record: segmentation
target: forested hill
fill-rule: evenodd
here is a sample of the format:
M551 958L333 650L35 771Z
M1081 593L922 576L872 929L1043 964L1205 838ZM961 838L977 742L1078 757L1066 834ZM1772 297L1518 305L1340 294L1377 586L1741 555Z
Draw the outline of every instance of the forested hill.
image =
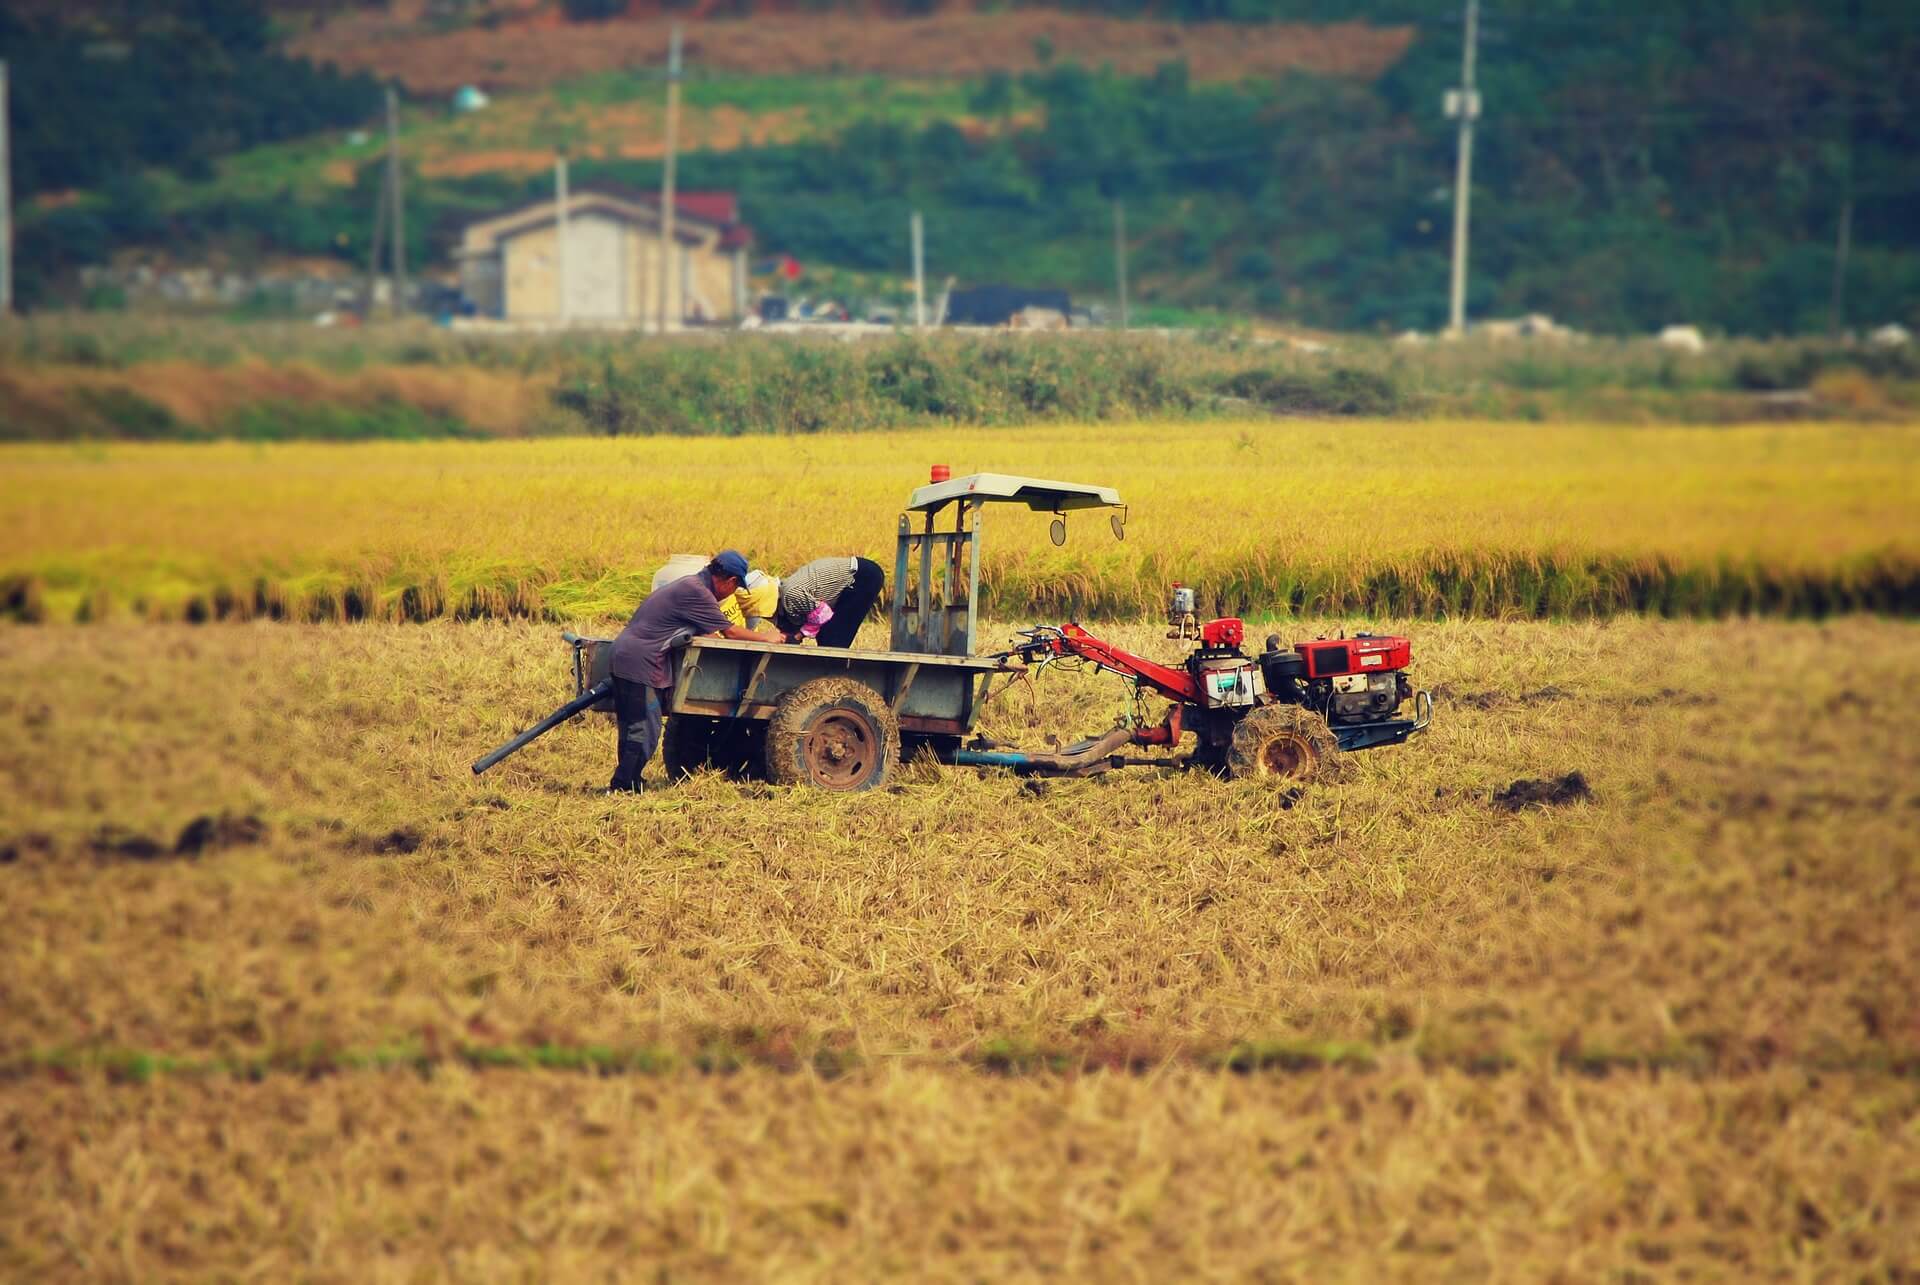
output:
M1852 252L1844 302L1849 321L1916 320L1920 285L1920 9L1892 0L1790 5L1775 0L1621 1L1602 7L1576 0L1483 5L1479 80L1485 105L1474 167L1472 311L1481 316L1543 311L1587 329L1634 332L1681 320L1757 334L1824 329L1833 298L1835 235L1850 203ZM1441 95L1459 80L1460 6L1423 0L1224 0L1215 14L1407 23L1418 32L1407 56L1375 83L1293 76L1234 85L1197 84L1175 66L1143 81L1063 67L980 85L973 106L991 114L1024 93L1040 101L1044 126L980 141L946 128L862 127L833 146L696 158L692 182L739 185L765 238L806 258L884 269L906 265L906 208L923 205L941 269L1103 287L1109 280L1109 200L1126 199L1140 284L1150 299L1243 308L1333 328L1431 326L1443 319L1455 147Z
M1462 35L1459 0L1175 0L1152 8L1097 2L1086 10L1220 22L1355 23L1412 30L1405 53L1378 77L1319 77L1298 71L1230 80L1204 79L1176 61L1145 77L1083 68L1045 48L968 86L963 119L906 118L879 111L815 137L686 156L682 184L736 188L763 250L791 252L806 264L898 274L908 266L907 211L924 209L934 274L1066 285L1085 295L1110 289L1112 202L1125 200L1137 297L1154 303L1248 311L1336 329L1430 327L1443 319L1455 147L1440 98L1458 80ZM1836 240L1844 221L1852 239L1843 318L1850 325L1920 320L1920 13L1900 0L1704 0L1684 5L1643 0L1485 0L1478 74L1485 107L1475 150L1471 311L1480 316L1542 311L1590 331L1640 331L1679 320L1757 335L1825 329L1835 300ZM216 200L218 183L158 206L121 164L111 193L26 217L22 237L53 268L144 238L184 248L240 229L270 249L361 257L372 194L367 171L358 184ZM464 214L518 197L543 180L486 173L418 182L415 261L441 258ZM235 146L272 136L243 80L196 114L195 164L230 112ZM301 99L323 116L357 115L370 82L328 75ZM159 83L118 86L116 148L165 165L178 157L143 151L129 94L161 95ZM575 160L580 177L652 183L656 163L588 155ZM78 112L60 122L59 147L84 155L93 118ZM619 93L651 103L658 84L637 75ZM174 5L225 13L235 0Z

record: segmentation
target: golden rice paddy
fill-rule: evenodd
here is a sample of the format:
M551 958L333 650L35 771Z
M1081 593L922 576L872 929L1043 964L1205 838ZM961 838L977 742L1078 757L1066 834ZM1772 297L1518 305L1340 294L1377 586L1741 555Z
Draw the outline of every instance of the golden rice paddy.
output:
M624 615L667 554L735 546L777 573L823 552L862 552L889 564L895 515L931 463L1113 484L1132 503L1129 540L1116 546L1098 519L1075 522L1064 550L1045 543L1045 516L991 514L984 596L990 610L1128 617L1157 609L1170 580L1199 584L1211 608L1259 616L1370 613L1493 618L1756 614L1821 615L1854 608L1911 615L1920 604L1920 426L1809 424L1706 428L1263 420L1259 422L952 430L725 439L633 438L358 444L87 444L0 448L0 581L7 615L32 620L291 618L305 620L519 617L582 621Z

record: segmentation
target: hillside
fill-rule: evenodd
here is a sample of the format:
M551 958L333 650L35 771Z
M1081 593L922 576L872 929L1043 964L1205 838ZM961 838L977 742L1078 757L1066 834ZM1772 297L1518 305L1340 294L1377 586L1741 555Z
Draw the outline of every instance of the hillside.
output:
M906 273L908 213L924 212L933 274L1109 292L1114 202L1125 202L1135 302L1247 313L1328 329L1431 327L1444 318L1453 175L1453 129L1435 107L1458 75L1457 7L1437 0L1408 0L1402 28L1365 27L1360 0L1317 0L1287 9L1328 23L1170 23L1033 9L906 18L834 8L724 20L690 9L683 185L735 191L761 250L885 281ZM1844 13L1778 0L1715 0L1681 11L1639 0L1599 14L1570 0L1548 0L1523 12L1489 14L1483 40L1469 312L1478 318L1541 311L1586 330L1631 334L1682 321L1760 337L1920 319L1920 21L1892 0L1861 0ZM50 195L22 217L23 297L56 298L76 267L139 244L186 256L224 250L365 261L382 143L350 131L377 122L377 72L408 77L409 261L442 265L462 221L544 190L552 156L566 149L581 182L659 183L661 18L567 24L551 4L371 8L277 19L272 51L255 21L220 20L257 47L225 80L194 114L148 113L174 132L159 156L118 125L171 92L171 79L125 86L69 39L59 77L25 60L20 102L32 73L67 96L65 113L24 120L20 191ZM472 78L496 96L484 112L454 117L439 90ZM147 68L203 47L149 31ZM285 49L372 70L318 69ZM78 110L89 94L116 104L108 114Z
M866 75L958 78L1039 70L1055 62L1110 67L1124 74L1145 75L1166 62L1183 61L1196 81L1231 81L1296 72L1372 81L1405 55L1413 29L1351 22L1328 25L1165 22L1033 9L1007 12L948 11L914 19L845 12L759 13L749 18L686 21L684 49L689 62L711 71L756 75ZM661 16L569 23L548 6L524 14L454 26L394 11L352 11L319 24L289 42L289 51L315 61L400 81L412 94L445 95L468 83L492 89L538 89L598 73L665 66L671 21Z
M555 155L564 150L577 160L657 160L664 154L664 95L658 80L643 74L603 73L544 89L501 94L483 110L462 114L433 99L408 101L403 108L405 154L410 171L427 180L455 180L497 175L517 180L551 173ZM710 74L702 70L685 84L679 139L686 152L721 152L832 138L856 124L889 123L916 130L943 120L975 135L1032 123L1034 118L992 119L971 112L965 83L846 76L823 78ZM220 162L211 181L167 185L179 208L195 208L235 198L248 199L287 190L312 198L353 186L361 169L384 157L384 131L333 132L236 153Z

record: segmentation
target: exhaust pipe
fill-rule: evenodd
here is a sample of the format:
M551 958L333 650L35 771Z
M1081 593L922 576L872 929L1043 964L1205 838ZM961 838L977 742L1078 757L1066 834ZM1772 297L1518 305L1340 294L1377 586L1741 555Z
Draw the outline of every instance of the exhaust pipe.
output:
M588 709L611 694L613 683L611 677L587 690L573 700L562 706L533 726L477 760L471 766L472 773L479 775L575 715Z

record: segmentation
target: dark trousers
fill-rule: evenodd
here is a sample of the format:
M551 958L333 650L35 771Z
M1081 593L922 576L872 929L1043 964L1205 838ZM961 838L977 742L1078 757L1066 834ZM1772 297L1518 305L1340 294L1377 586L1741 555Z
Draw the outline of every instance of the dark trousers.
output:
M884 572L879 564L869 559L858 558L853 583L832 601L833 617L820 629L817 639L819 645L825 647L847 648L851 645L861 625L880 596L885 584Z
M645 684L616 677L613 692L618 732L618 761L608 788L615 790L637 790L641 788L641 775L660 742L664 708L670 697L670 689L656 689Z

